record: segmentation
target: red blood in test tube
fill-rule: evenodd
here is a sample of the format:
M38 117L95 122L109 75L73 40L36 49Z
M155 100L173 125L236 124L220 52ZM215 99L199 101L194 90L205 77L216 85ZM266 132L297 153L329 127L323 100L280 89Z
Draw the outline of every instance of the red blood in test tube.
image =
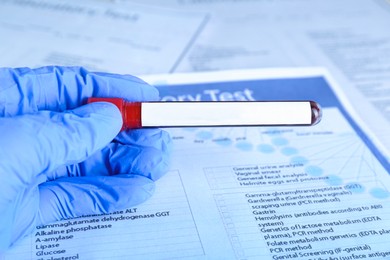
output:
M128 102L121 98L102 98L90 97L92 98L88 98L87 103L98 102L108 102L112 103L117 106L120 111L122 115L123 123L122 130L140 128L142 127L141 112L141 103L139 102Z

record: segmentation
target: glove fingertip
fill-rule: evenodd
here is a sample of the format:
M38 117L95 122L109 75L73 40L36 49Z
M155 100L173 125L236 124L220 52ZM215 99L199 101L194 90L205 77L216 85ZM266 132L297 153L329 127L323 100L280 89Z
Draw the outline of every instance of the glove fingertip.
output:
M90 123L88 129L92 132L98 134L95 136L99 136L103 137L103 145L105 145L115 137L119 132L122 127L123 123L122 115L118 108L114 104L107 102L96 102L89 104L85 105L72 110L72 113L84 118Z
M116 121L120 123L121 125L122 121L122 115L120 111L117 106L109 102L94 102L77 108L72 111L76 114L81 115L82 115L94 113L98 114L101 116L109 118L107 119L111 119L115 122Z

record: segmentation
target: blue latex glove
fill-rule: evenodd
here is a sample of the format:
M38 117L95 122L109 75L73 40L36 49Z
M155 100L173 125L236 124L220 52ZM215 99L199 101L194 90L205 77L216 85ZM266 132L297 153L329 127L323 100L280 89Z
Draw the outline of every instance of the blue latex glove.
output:
M0 251L4 251L18 239L30 233L35 226L59 220L91 214L106 213L136 205L148 199L154 191L154 182L166 172L170 139L166 132L156 129L126 131L119 133L122 123L121 114L114 104L100 102L84 105L87 97L121 97L131 101L157 100L158 91L135 77L100 73L91 73L82 68L74 67L45 67L32 70L27 68L13 69L0 69L0 233Z

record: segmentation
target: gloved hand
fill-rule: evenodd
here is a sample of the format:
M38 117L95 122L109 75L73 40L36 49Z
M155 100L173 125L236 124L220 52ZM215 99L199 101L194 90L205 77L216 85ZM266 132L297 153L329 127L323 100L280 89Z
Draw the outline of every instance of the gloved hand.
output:
M35 226L59 220L91 214L107 213L139 204L150 197L154 189L154 182L167 171L170 139L167 133L158 129L144 129L119 132L122 125L122 116L114 104L100 102L83 105L88 97L121 97L131 101L157 100L158 91L135 77L100 73L91 73L82 68L74 67L45 67L33 70L28 68L12 69L0 68L0 235L0 251L4 251L18 239L30 233Z

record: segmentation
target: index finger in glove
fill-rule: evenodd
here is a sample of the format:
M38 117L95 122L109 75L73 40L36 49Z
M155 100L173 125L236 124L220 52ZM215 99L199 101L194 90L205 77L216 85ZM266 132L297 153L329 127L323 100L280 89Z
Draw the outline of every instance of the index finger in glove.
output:
M157 89L149 85L140 79L130 75L123 75L104 73L90 72L81 67L68 67L51 66L34 69L26 68L0 68L0 116L11 116L35 112L41 110L62 111L75 108L85 103L86 99L91 96L102 97L118 97L123 98L129 101L152 101L157 100L159 95Z

